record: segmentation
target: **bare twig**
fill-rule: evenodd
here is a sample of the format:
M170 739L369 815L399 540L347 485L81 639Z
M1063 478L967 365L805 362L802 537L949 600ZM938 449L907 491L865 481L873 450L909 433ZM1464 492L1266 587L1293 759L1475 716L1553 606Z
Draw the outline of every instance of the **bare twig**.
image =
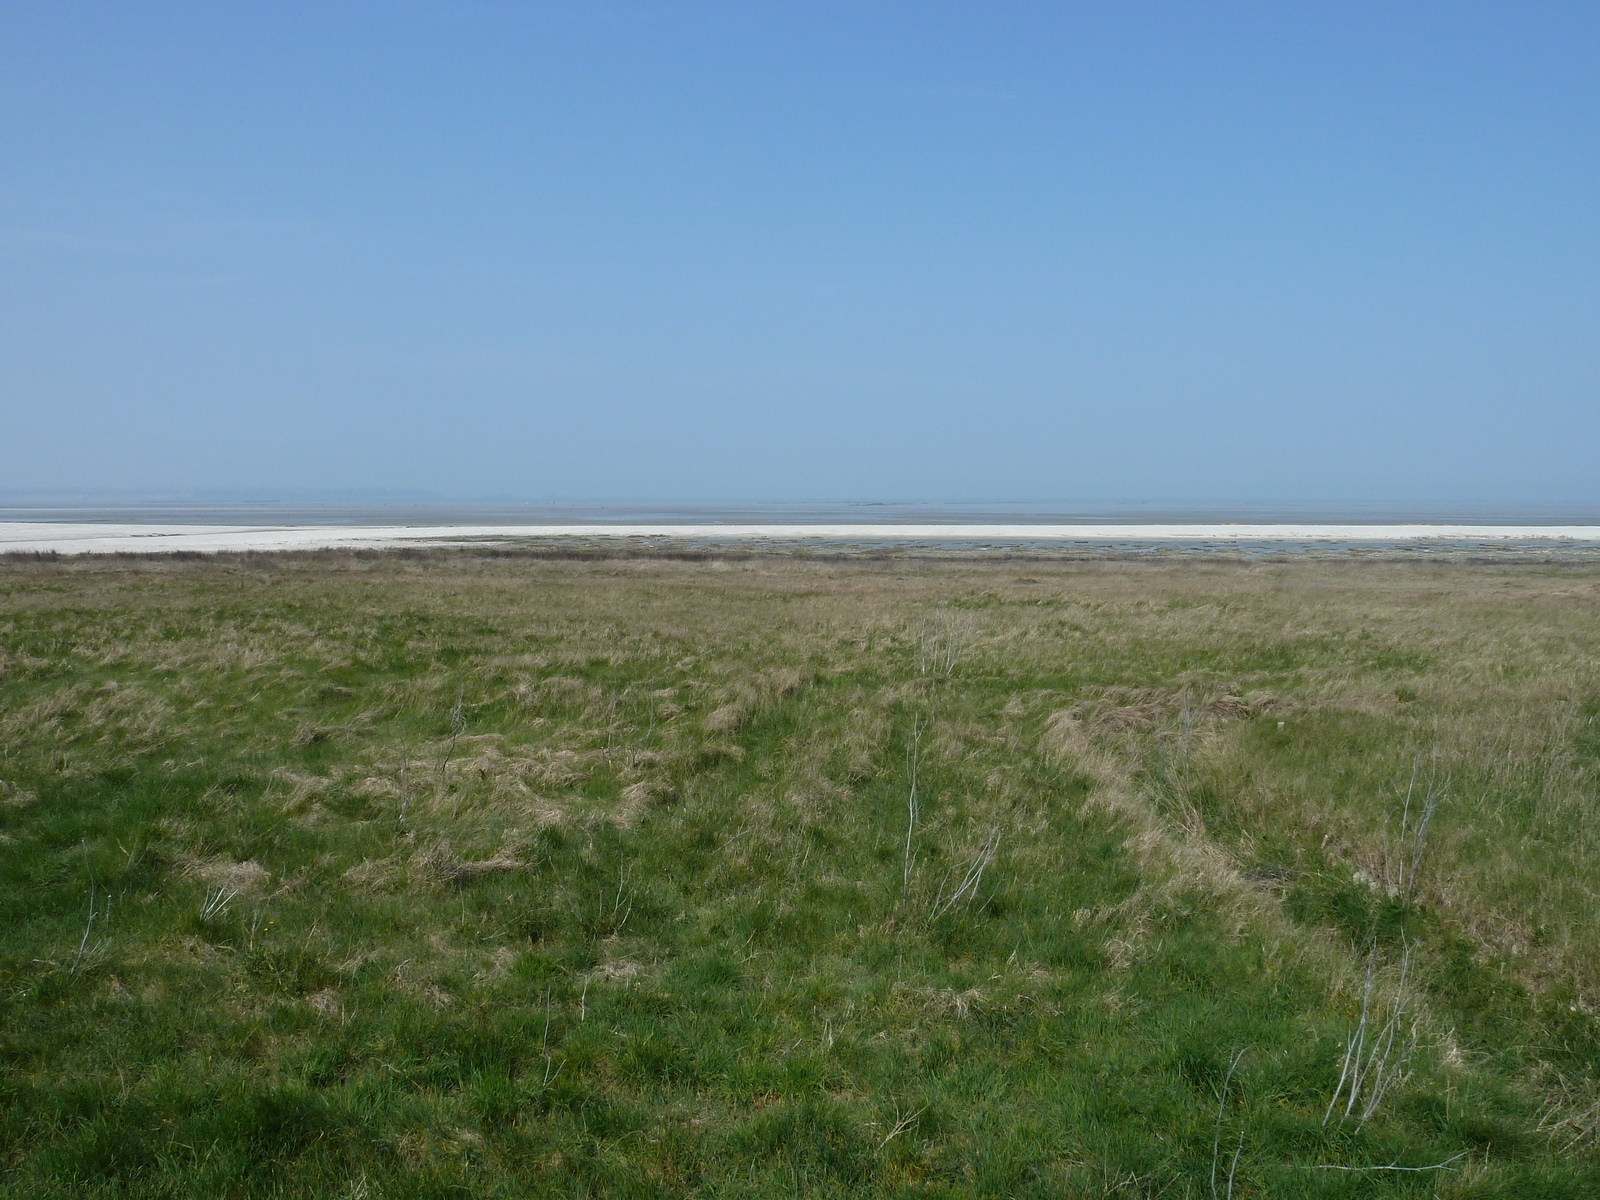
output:
M891 1131L880 1143L879 1148L880 1152L893 1139L912 1127L920 1116L928 1108L926 1104L922 1107L901 1117L898 1104L895 1105L897 1121Z
M1401 1024L1411 999L1406 987L1412 946L1406 942L1393 995L1388 1001L1383 1025L1368 1046L1367 1033L1373 1019L1372 1000L1376 971L1377 946L1370 946L1365 973L1361 1011L1355 1028L1347 1040L1339 1079L1322 1119L1325 1126L1331 1118L1342 1095L1346 1101L1338 1119L1342 1122L1356 1115L1356 1129L1360 1129L1375 1112L1384 1095L1395 1084L1403 1080L1414 1037L1408 1037L1400 1044L1398 1058L1393 1057Z
M1417 1166L1403 1166L1395 1164L1364 1166L1351 1166L1335 1164L1303 1164L1308 1169L1335 1170L1350 1172L1387 1171L1410 1172L1421 1172L1445 1169L1470 1153L1470 1151L1462 1151L1436 1164Z
M440 766L440 787L445 786L447 765L452 758L459 736L465 731L466 723L463 711L463 690L458 688L458 694L450 715L451 736Z
M406 822L409 796L408 776L409 756L409 744L402 747L402 757L398 775L399 800L398 823L403 828Z
M1564 1151L1569 1152L1585 1142L1593 1141L1600 1130L1600 1101L1595 1100L1592 1094L1579 1094L1577 1101L1582 1107L1576 1107L1574 1103L1574 1090L1567 1080L1557 1075L1560 1096L1552 1095L1547 1101L1538 1125L1540 1131L1559 1137Z
M991 864L998 846L1001 831L996 826L990 833L967 870L959 886L948 898L936 899L932 917L936 919L950 910L963 899L975 899L985 870Z
M1424 794L1419 798L1415 797L1422 758L1420 753L1414 758L1412 771L1402 803L1398 835L1392 848L1389 835L1389 816L1385 813L1383 840L1383 881L1388 895L1400 897L1408 908L1412 903L1431 822L1449 787L1449 779L1439 780L1436 767L1431 766Z
M237 889L230 890L222 886L218 886L207 894L201 906L200 916L202 920L210 920L224 914L232 900L238 895Z
M918 792L918 778L922 759L921 744L922 737L932 720L918 716L913 718L910 744L908 748L908 758L910 781L908 801L908 828L904 855L903 888L908 888L913 862L913 839L920 812Z
M619 877L616 891L611 902L609 914L606 910L606 903L603 889L600 896L597 924L604 924L609 921L615 931L621 932L630 916L633 903L631 892L626 886L625 861L619 857Z
M914 658L916 674L936 679L951 677L966 647L966 629L947 622L931 627L929 622L925 621L920 625Z
M1220 1147L1221 1126L1232 1077L1239 1062L1250 1047L1242 1047L1235 1052L1230 1063L1219 1098L1219 1104L1215 1123L1213 1153L1210 1177L1211 1194L1216 1197L1216 1178ZM1229 1187L1231 1195L1231 1170Z
M1322 1124L1326 1126L1350 1075L1352 1064L1359 1076L1361 1056L1363 1051L1374 973L1376 945L1370 948L1365 975L1361 1011L1356 1029L1349 1036L1342 1062L1340 1077L1326 1109ZM1352 1093L1356 1086L1356 1081L1351 1081Z
M90 861L86 842L83 847L85 867L88 876L90 887L88 913L84 930L72 964L69 970L69 978L75 977L85 958L93 925L97 915L102 916L102 924L104 919L104 913L97 913L97 885Z
M545 1063L542 1087L547 1088L559 1074L565 1064L556 1065L552 1071L552 1060L548 1050L548 1039L551 1011L551 993L547 988L545 1021L541 1041L541 1053Z
M1430 771L1429 787L1422 804L1421 815L1412 834L1411 854L1405 879L1404 902L1409 907L1414 893L1417 875L1423 853L1428 827L1448 785L1448 779L1442 785Z
M1368 1095L1356 1127L1358 1131L1373 1114L1384 1094L1403 1072L1411 1047L1409 1040L1402 1046L1400 1059L1391 1065L1390 1059L1400 1021L1406 1009L1409 997L1405 987L1412 947L1407 943L1404 948L1395 996L1384 1029L1375 1043L1367 1067Z

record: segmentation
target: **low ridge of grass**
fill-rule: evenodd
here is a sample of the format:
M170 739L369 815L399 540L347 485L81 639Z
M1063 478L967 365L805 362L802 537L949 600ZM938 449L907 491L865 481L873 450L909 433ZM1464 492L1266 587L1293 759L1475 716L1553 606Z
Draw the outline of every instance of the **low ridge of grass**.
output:
M1354 565L1060 565L552 562L442 554L0 563L0 1181L30 1196L1310 1196L1584 1197L1600 1194L1600 935L1594 919L1600 768L1600 574L1587 568Z

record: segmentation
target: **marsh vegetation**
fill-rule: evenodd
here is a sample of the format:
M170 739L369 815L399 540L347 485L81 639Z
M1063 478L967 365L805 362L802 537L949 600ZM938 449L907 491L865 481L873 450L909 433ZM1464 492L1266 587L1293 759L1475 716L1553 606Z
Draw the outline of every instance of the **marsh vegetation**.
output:
M1600 922L1600 569L1371 565L581 562L439 553L8 562L0 566L0 1180L26 1196L1592 1196L1600 1193Z

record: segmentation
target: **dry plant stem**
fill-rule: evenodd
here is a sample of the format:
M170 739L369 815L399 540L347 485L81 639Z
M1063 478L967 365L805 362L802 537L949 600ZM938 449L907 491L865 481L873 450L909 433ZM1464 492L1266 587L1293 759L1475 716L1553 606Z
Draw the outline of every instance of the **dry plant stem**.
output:
M1588 1101L1580 1111L1570 1111L1555 1096L1547 1099L1538 1126L1539 1130L1554 1137L1558 1135L1563 1152L1570 1153L1587 1142L1593 1142L1600 1125L1600 1103L1587 1096ZM1570 1086L1565 1078L1559 1076L1561 1092L1569 1092Z
M406 824L409 797L408 784L409 745L402 747L402 756L398 779L399 799L398 822L402 830Z
M1407 907L1411 905L1429 828L1436 811L1448 787L1449 780L1441 782L1434 770L1430 770L1426 792L1421 800L1415 824L1412 817L1413 803L1422 757L1419 753L1414 759L1411 775L1402 804L1401 820L1397 843L1391 852L1388 834L1389 815L1385 813L1383 844L1383 872L1386 889L1391 895L1399 895Z
M903 1116L899 1115L898 1104L896 1106L897 1121L891 1131L880 1143L878 1148L880 1152L892 1140L913 1126L922 1113L926 1111L927 1105Z
M237 890L229 890L224 887L220 886L208 893L202 904L200 916L202 920L209 920L223 914L231 902L238 894Z
M1210 1177L1210 1185L1213 1198L1216 1194L1216 1178L1220 1147L1221 1126L1232 1077L1239 1063L1249 1047L1243 1047L1236 1051L1232 1057L1220 1095L1214 1130L1213 1154ZM1231 1192L1231 1171L1230 1173L1230 1194Z
M1384 1095L1402 1074L1409 1055L1410 1041L1403 1047L1399 1061L1391 1062L1400 1023L1406 1011L1409 998L1405 990L1412 947L1407 942L1403 954L1395 994L1383 1027L1368 1047L1367 1033L1371 1020L1371 1003L1376 965L1377 945L1370 946L1364 980L1362 1006L1357 1025L1347 1041L1339 1080L1325 1112L1323 1124L1328 1124L1342 1094L1346 1100L1340 1116L1341 1122L1351 1117L1361 1105L1356 1126L1358 1131L1374 1113Z
M463 710L464 689L460 689L450 715L451 736L440 766L440 788L444 788L446 781L446 771L460 735L465 729L466 725Z
M1384 1171L1407 1172L1422 1172L1445 1169L1454 1163L1468 1155L1471 1151L1462 1151L1436 1164L1417 1166L1403 1166L1394 1164L1366 1166L1353 1166L1334 1164L1310 1164L1310 1169L1331 1170L1350 1172L1373 1172Z
M1353 1064L1359 1074L1359 1065L1364 1046L1373 979L1376 950L1374 946L1370 948L1366 967L1361 1010L1357 1026L1348 1039L1341 1067L1340 1078L1326 1108L1322 1124L1326 1126L1345 1087ZM1352 1081L1351 1086L1353 1095L1356 1084Z
M951 677L965 649L965 637L946 624L942 629L930 630L929 623L924 620L919 629L914 661L917 675L946 680Z
M973 862L968 868L958 888L947 898L940 901L937 896L932 916L936 920L964 899L975 899L985 870L992 861L998 846L1000 832L997 826L990 833Z
M555 1066L552 1072L552 1061L548 1049L548 1038L551 1015L551 992L547 987L545 1009L545 1018L541 1042L541 1054L545 1062L545 1066L542 1087L547 1089L560 1072L565 1063Z
M1409 1057L1410 1043L1404 1047L1399 1061L1391 1065L1390 1056L1394 1048L1396 1032L1407 1005L1406 983L1412 947L1407 943L1404 948L1395 999L1384 1029L1373 1049L1366 1073L1368 1084L1368 1095L1356 1128L1360 1129L1373 1114L1385 1093L1401 1074Z
M910 784L908 800L908 826L904 856L903 877L903 889L908 888L913 864L913 839L920 812L918 793L918 781L921 759L921 739L931 720L918 716L913 719L911 742L908 753Z
M86 952L96 913L97 889L96 881L89 860L87 844L84 844L84 859L90 885L89 905L85 928L69 972L69 978L75 976L80 967Z
M1410 808L1422 755L1418 754L1413 761L1413 767L1402 809L1399 849L1403 854L1409 820ZM1410 882L1405 869L1404 860L1399 863L1401 876L1399 889L1409 902Z
M1447 783L1441 786L1430 772L1429 788L1423 802L1422 812L1412 837L1411 855L1405 883L1404 901L1407 906L1411 904L1414 893L1417 874L1424 848L1427 831Z
M606 736L605 757L609 760L613 752L616 740L616 716L619 704L625 699L632 686L624 686L621 691L612 693L610 704L606 721Z
M1403 854L1411 804L1421 760L1420 753L1414 757L1411 774L1402 804L1399 842L1392 855L1389 836L1389 812L1385 811L1382 844L1384 861L1383 866L1385 888L1389 895L1405 893L1406 884Z
M619 859L619 883L608 914L603 892L601 893L597 919L597 923L605 923L609 917L618 933L624 928L631 914L632 904L631 894L625 894L625 864Z

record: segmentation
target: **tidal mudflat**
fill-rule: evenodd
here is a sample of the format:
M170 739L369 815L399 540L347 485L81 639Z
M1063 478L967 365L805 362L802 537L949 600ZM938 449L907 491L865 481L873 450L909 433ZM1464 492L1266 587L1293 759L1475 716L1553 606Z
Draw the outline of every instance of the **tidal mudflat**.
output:
M417 523L411 524L210 525L206 524L0 521L0 553L96 554L113 553L203 553L398 547L527 546L673 547L816 548L1055 550L1070 546L1146 548L1154 547L1283 549L1396 548L1460 550L1481 547L1539 552L1590 551L1600 547L1600 524L1329 523L1092 523L870 522L660 523L617 522L486 524Z

